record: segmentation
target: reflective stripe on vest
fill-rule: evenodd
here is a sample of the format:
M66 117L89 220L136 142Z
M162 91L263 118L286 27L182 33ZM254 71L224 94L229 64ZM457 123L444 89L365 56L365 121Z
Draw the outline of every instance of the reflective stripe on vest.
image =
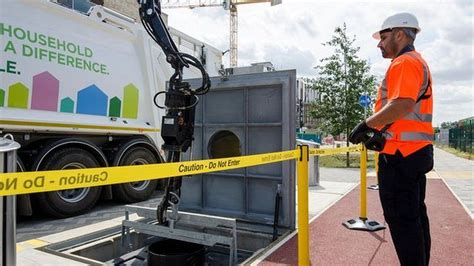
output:
M434 135L433 134L418 132L401 132L399 138L399 140L406 141L430 141L434 139ZM387 134L385 135L386 139L394 139L393 134L394 133L389 132L385 132L389 134Z
M412 120L424 122L432 122L432 115L430 114L422 114L414 112L413 112L411 113L410 113L403 118L406 120ZM418 108L419 110L419 107Z

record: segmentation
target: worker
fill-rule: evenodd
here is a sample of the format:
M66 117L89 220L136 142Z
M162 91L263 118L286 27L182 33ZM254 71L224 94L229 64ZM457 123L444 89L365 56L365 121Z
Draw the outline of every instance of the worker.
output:
M377 46L380 50L384 58L391 59L391 63L379 88L374 114L360 123L354 128L349 137L350 142L356 144L367 141L368 132L382 132L385 142L381 145L374 145L381 148L378 173L379 181L379 194L385 219L389 227L392 239L401 265L428 265L430 257L430 236L429 221L425 203L426 175L433 167L432 89L431 76L427 63L415 49L414 41L420 30L417 18L409 13L398 13L386 19L379 30L373 34L374 38L380 40ZM372 146L367 143L366 147Z

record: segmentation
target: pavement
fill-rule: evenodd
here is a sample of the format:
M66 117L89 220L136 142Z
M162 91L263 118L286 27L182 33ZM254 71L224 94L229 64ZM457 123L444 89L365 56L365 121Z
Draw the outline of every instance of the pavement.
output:
M399 265L392 242L389 230L383 230L375 232L369 232L349 230L340 224L350 219L358 218L359 206L359 169L348 169L320 168L320 186L309 188L309 205L310 221L309 225L310 251L310 261L312 265ZM442 150L435 148L435 163L433 171L427 174L427 193L426 200L431 227L432 243L431 265L474 265L474 234L473 212L474 182L474 161L459 158ZM298 265L297 244L297 231L270 249L261 257L250 265ZM374 220L386 226L383 216L377 190L367 190L367 215L370 220ZM375 171L369 169L367 185L376 184Z
M471 217L474 218L473 214L474 212L474 161L460 158L440 149L435 148L435 159L434 172L441 177L459 200L470 213Z

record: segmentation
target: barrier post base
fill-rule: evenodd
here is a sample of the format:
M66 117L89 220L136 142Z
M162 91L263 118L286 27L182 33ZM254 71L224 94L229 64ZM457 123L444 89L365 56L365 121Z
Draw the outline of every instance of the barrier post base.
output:
M343 225L347 228L351 230L370 231L376 231L385 229L387 228L383 225L373 220L369 220L366 218L359 218L355 219L351 219L341 224Z

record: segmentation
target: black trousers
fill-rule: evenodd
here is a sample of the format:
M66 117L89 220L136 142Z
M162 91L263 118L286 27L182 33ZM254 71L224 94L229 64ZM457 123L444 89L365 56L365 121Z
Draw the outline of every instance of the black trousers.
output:
M385 219L389 227L395 248L401 265L429 265L431 241L428 216L426 206L424 202L425 198L426 184L426 173L433 169L433 145L429 145L404 158L398 150L395 155L381 154L379 160L379 168L378 172L379 182L379 193Z

